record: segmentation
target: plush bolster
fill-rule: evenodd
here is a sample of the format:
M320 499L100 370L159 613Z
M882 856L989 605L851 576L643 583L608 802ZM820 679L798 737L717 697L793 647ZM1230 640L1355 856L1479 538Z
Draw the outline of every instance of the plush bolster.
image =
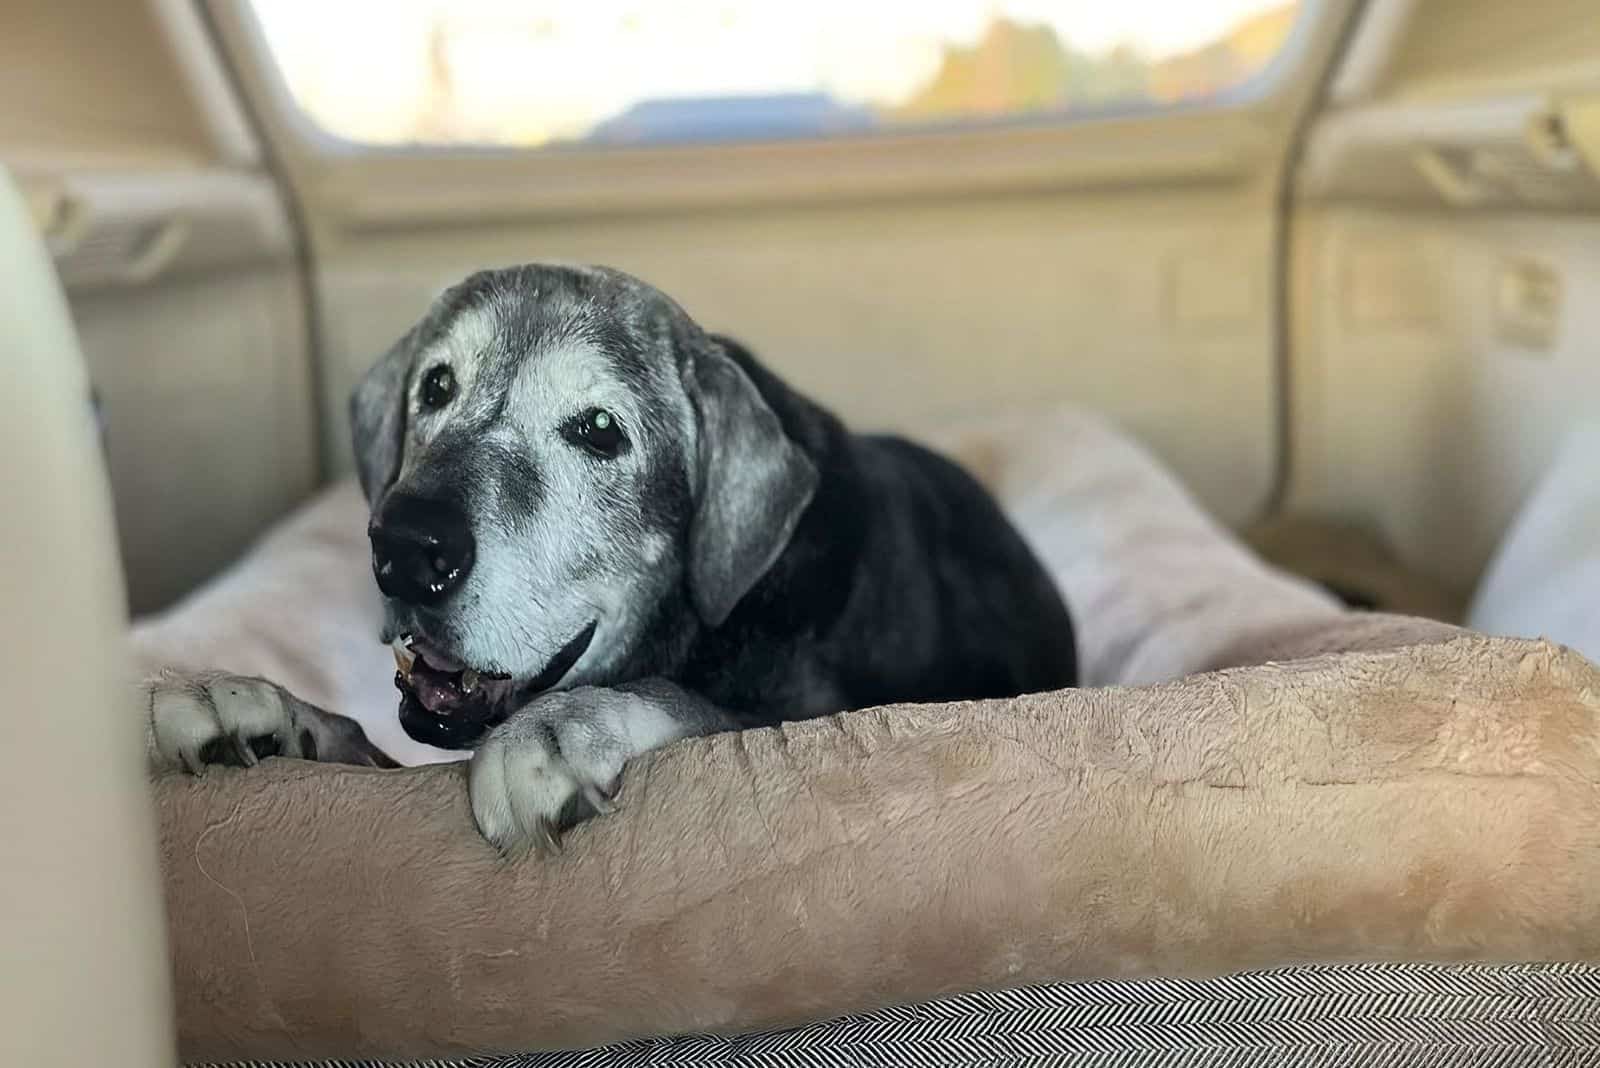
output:
M561 857L503 861L474 833L459 765L380 772L270 760L255 770L158 784L183 1055L189 1059L400 1056L583 1046L652 1033L759 1029L965 990L1085 976L1191 976L1306 961L1600 960L1600 671L1556 645L1434 632L1433 643L1223 671L1169 683L950 706L900 706L680 744L630 766L617 813L574 830Z

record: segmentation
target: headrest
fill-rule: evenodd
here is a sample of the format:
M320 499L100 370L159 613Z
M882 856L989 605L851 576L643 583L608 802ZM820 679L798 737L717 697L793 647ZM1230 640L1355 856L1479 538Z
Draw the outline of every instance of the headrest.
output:
M170 995L152 813L145 769L145 721L128 668L123 578L116 548L108 481L98 441L85 368L54 268L17 187L0 167L0 259L7 271L0 292L0 393L8 401L0 426L0 566L5 569L0 607L0 641L10 669L0 702L0 872L0 929L6 998L0 1000L0 1034L21 1044L8 1063L172 1063ZM94 1005L95 1026L83 1027L83 1006Z

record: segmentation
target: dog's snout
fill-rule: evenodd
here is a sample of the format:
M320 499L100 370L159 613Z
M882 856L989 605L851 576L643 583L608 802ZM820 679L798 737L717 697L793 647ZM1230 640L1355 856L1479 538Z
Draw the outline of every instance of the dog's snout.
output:
M443 602L461 584L471 570L475 554L474 540L464 511L454 503L402 494L390 498L369 525L368 532L372 550L372 564L378 585L385 596L408 603L427 606Z

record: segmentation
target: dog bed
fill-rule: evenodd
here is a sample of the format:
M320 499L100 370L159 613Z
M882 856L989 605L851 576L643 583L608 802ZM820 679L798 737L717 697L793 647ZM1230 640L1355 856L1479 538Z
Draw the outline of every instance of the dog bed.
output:
M476 1064L565 1061L521 1053L631 1043L583 1055L581 1063L985 1063L1018 1059L1177 1063L1328 1062L1398 1063L1437 1050L1496 1049L1503 1064L1596 1056L1596 975L1578 964L1532 969L1511 962L1600 961L1600 670L1558 645L1476 636L1419 620L1344 613L1327 593L1269 570L1203 515L1144 451L1093 419L1062 412L1031 418L1025 449L1004 421L960 429L946 445L994 488L1067 594L1079 623L1085 690L974 704L894 707L681 743L630 766L617 813L575 829L562 856L507 864L475 835L459 766L386 772L285 762L157 784L182 1050L191 1061L452 1057ZM377 644L358 497L339 486L292 520L228 577L133 635L144 663L258 672L366 722L373 739L410 763L442 755L396 744L388 652ZM1424 967L1468 960L1507 967Z

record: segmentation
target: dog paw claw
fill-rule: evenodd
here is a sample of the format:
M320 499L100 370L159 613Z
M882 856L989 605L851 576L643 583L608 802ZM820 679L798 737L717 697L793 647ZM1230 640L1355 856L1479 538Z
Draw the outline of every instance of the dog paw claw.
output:
M510 856L533 850L550 856L562 853L562 831L591 816L609 814L616 809L615 796L625 754L602 743L604 737L593 730L592 721L573 715L568 694L552 694L494 730L474 754L469 770L469 789L474 818L483 836Z
M389 768L397 765L370 743L356 721L318 709L263 679L218 673L186 674L167 672L147 683L151 756L156 766L179 769L200 777L209 765L254 767L266 756L282 756Z

